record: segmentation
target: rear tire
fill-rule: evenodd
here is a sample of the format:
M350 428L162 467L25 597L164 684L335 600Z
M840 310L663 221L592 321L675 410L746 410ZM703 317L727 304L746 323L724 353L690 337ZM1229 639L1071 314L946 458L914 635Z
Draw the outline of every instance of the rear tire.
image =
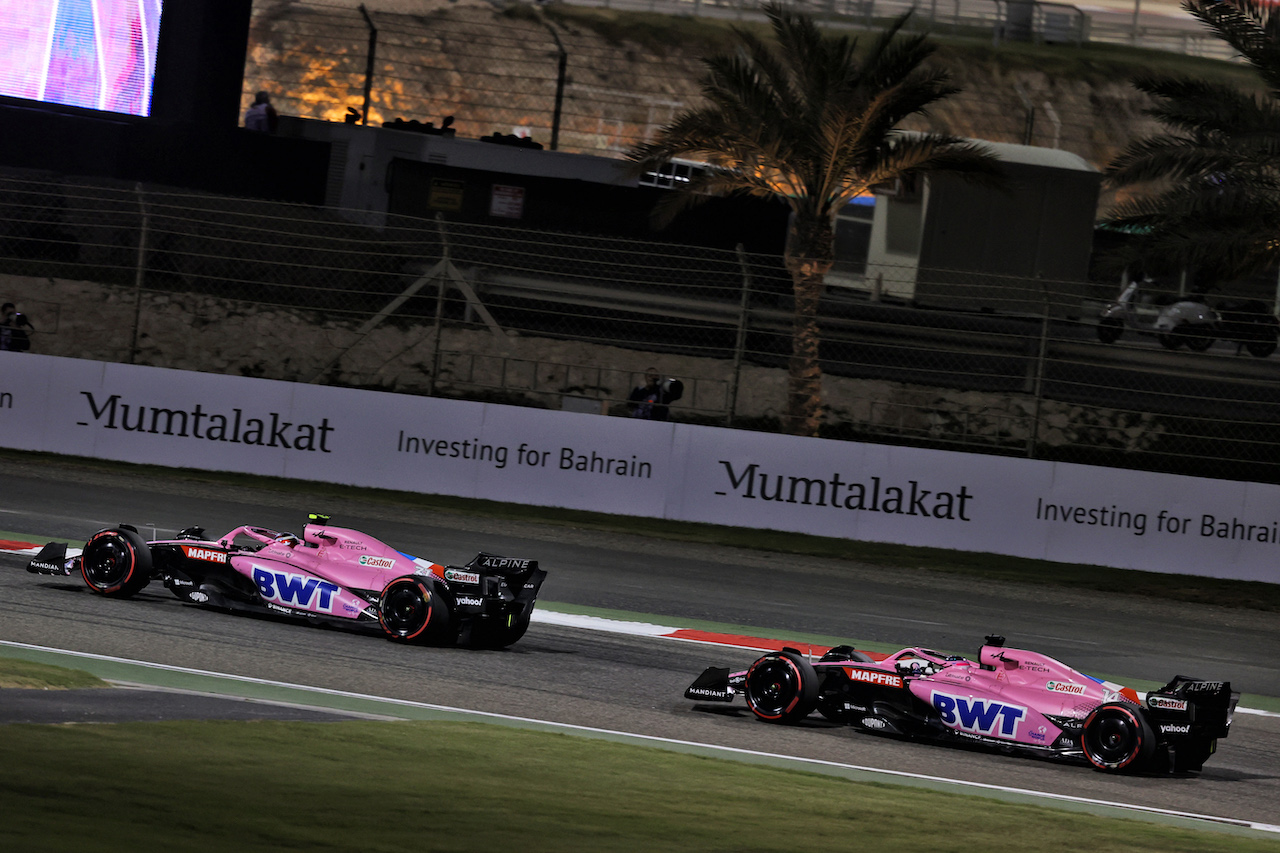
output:
M130 530L121 528L100 530L86 543L81 559L81 575L92 591L105 596L124 598L130 597L145 587L151 580L153 564L150 548L139 534Z
M1277 350L1277 340L1270 340L1268 341L1251 341L1246 343L1245 347L1250 354L1259 358L1266 358Z
M1121 337L1123 330L1123 324L1121 320L1114 318L1104 318L1099 320L1096 329L1097 336L1100 341L1105 344L1110 344L1115 342Z
M393 579L384 589L379 601L379 621L384 633L390 640L409 643L423 643L432 641L445 635L449 620L448 605L430 581L420 577L407 576Z
M1215 341L1214 337L1208 330L1195 327L1188 327L1184 326L1179 329L1185 337L1185 342L1189 350L1196 352L1203 352L1208 350Z
M1177 350L1184 342L1182 337L1175 333L1161 333L1157 335L1158 342L1165 348L1171 350Z
M1156 750L1156 737L1151 727L1138 710L1131 706L1119 703L1108 703L1096 707L1085 720L1081 737L1081 745L1085 756L1094 767L1100 770L1114 772L1140 770L1149 763Z
M745 696L747 704L756 716L764 721L789 724L798 722L809 715L817 705L818 693L818 676L812 665L801 656L792 652L780 652L766 655L758 659L748 670L745 680Z

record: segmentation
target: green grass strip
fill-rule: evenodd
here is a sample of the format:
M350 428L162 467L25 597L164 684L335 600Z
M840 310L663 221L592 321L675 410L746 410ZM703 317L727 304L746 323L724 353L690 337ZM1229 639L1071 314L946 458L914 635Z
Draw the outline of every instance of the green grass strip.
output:
M8 657L0 657L0 688L43 689L75 689L107 686L103 680L82 670Z
M26 851L129 851L159 849L194 851L362 850L683 851L854 851L949 850L1150 853L1185 850L1243 853L1280 850L1280 842L1247 833L1211 832L906 787L872 783L625 744L472 723L275 723L189 722L60 726L14 725L0 743L0 800L7 848Z

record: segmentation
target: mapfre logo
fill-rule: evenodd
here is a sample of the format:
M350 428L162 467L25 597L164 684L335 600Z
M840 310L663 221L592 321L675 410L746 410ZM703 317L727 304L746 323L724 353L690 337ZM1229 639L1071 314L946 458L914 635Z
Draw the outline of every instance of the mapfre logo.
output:
M904 680L898 675L875 670L846 667L845 670L851 680L865 683L882 685L894 688L901 688Z
M227 563L227 552L213 550L194 546L182 545L182 549L187 557L193 559L218 563Z

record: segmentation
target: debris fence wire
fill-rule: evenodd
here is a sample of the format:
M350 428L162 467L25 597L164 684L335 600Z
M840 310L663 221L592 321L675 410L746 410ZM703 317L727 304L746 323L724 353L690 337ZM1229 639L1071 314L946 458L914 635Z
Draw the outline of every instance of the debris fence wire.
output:
M671 409L675 419L752 429L779 429L785 400L793 302L782 258L733 251L402 217L371 228L337 210L80 181L10 177L0 180L0 286L35 325L32 352L626 416L628 394L650 365L684 382L686 394ZM1280 483L1280 393L1275 358L1255 358L1240 344L1217 340L1200 351L1166 348L1151 334L1128 328L1114 344L1098 340L1098 312L1120 291L1116 281L1055 282L951 271L881 268L875 280L848 274L828 288L821 309L825 436Z

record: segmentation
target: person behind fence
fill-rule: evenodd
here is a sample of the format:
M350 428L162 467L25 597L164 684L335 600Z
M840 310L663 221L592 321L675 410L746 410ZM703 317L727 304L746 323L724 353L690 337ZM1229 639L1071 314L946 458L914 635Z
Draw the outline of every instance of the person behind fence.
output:
M645 384L635 387L629 397L630 416L638 418L657 420L668 420L669 404L679 399L683 393L683 384L680 380L668 378L664 380L656 368L650 367L645 370Z
M24 352L30 350L30 339L27 329L34 330L32 325L26 316L16 310L14 303L5 302L0 310L0 351L7 351Z
M270 97L268 92L264 90L256 93L254 104L246 111L244 119L244 127L249 130L261 132L275 133L278 121L278 114L270 102Z

